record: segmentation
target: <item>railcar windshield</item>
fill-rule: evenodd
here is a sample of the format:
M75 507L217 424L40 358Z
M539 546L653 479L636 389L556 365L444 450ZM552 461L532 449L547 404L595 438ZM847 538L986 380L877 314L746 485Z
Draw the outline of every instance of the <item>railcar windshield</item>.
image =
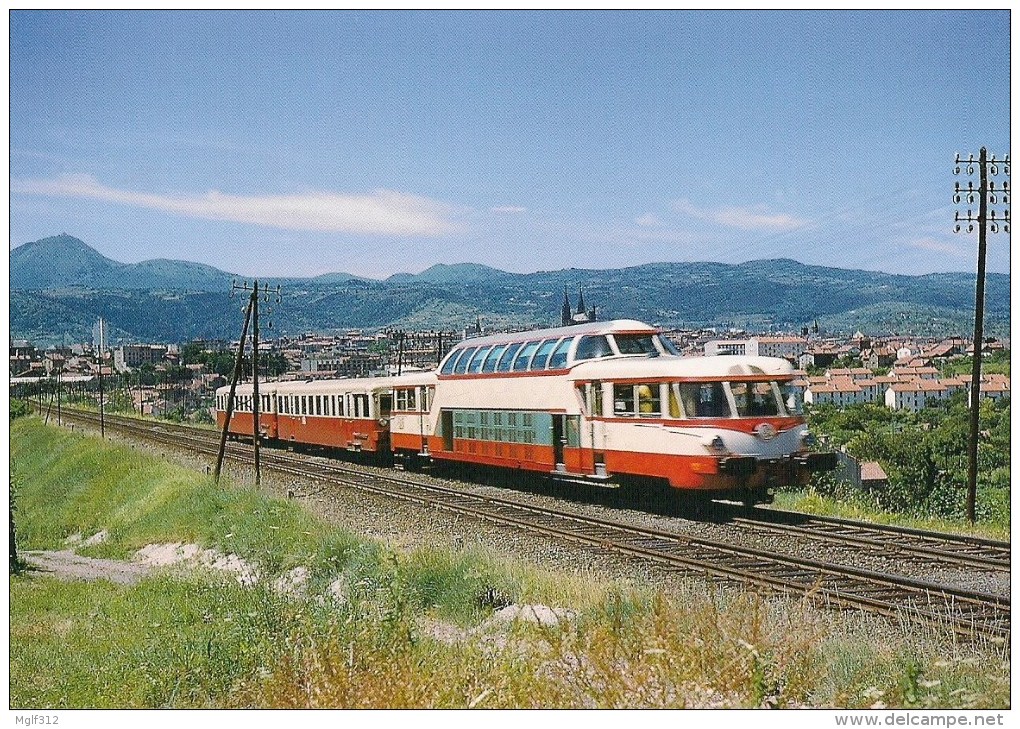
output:
M580 337L574 357L575 361L580 361L604 357L612 356L613 352L605 335L589 335Z
M733 396L737 417L780 416L786 415L785 408L778 384L774 382L729 382L728 386Z
M666 353L671 355L680 356L680 353L671 340L664 336L660 336L656 337Z
M460 358L464 355L465 349L455 350L451 355L449 355L443 365L441 372L443 374L449 374L453 373L455 366Z
M627 355L632 354L649 354L658 352L655 346L652 334L615 334L614 337L617 347L621 354Z

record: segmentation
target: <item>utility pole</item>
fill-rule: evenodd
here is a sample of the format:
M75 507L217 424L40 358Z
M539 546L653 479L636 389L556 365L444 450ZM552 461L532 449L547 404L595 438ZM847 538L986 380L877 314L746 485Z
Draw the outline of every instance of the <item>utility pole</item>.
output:
M255 480L256 486L260 485L261 480L260 463L260 425L259 372L258 362L259 350L259 284L257 279L253 282L252 299L253 304L252 315L252 343L253 347L252 360L253 390L253 437Z
M966 161L956 154L954 173L973 176L977 164L980 185L976 188L971 180L964 189L959 181L955 183L954 203L960 204L965 200L970 205L979 200L979 210L976 217L970 208L964 217L958 210L955 215L955 232L964 231L964 223L968 233L973 232L976 222L978 230L978 253L974 337L974 353L972 370L970 428L968 451L967 518L973 524L976 518L976 499L982 351L983 345L983 320L987 230L996 233L1000 230L1008 234L1010 230L1009 198L1010 192L1008 181L1004 181L1001 187L996 189L994 181L989 182L989 176L998 176L1000 165L1005 176L1009 176L1009 155L998 161L993 154L989 160L986 148L982 147L977 161L971 153ZM1000 218L994 210L988 211L988 204L997 205L1000 197L1005 210Z
M225 419L221 435L217 460L214 472L214 479L218 484L221 471L230 421L233 413L236 387L241 371L244 346L253 306L253 302L250 297L247 306L237 354L227 401Z
M99 385L99 401L100 417L101 437L105 439L105 414L104 391L103 369L105 336L105 321L100 317L99 322L98 363Z
M225 450L226 439L230 420L232 416L236 386L242 371L243 351L250 321L252 328L252 380L253 384L252 395L253 437L255 477L255 484L259 485L261 481L260 454L260 411L261 407L259 388L259 342L260 336L259 307L260 299L269 302L270 291L264 284L260 290L259 281L255 280L250 288L246 281L240 285L232 283L231 292L241 290L250 292L230 389L228 396L226 418L221 436L220 447L214 477L218 482ZM276 287L276 302L280 302L280 288ZM272 328L271 321L268 328Z

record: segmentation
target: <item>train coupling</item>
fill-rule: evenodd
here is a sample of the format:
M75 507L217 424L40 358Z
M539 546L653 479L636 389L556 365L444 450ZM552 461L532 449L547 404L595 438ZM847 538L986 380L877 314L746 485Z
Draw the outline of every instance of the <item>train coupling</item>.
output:
M747 478L754 475L758 467L758 459L752 456L727 456L718 459L718 472L728 476L734 476L742 478Z

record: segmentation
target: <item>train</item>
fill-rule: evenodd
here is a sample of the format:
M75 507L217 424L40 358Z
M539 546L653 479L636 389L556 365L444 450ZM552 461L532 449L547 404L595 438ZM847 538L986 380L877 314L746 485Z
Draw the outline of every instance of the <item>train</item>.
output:
M792 365L784 359L752 356L684 357L657 328L635 320L617 320L464 339L448 352L434 371L408 373L391 377L259 382L259 438L264 443L364 454L410 470L442 464L516 471L556 481L595 484L686 496L692 502L708 498L737 499L747 504L770 503L776 487L806 483L813 473L835 468L835 453L819 451L787 388L794 377ZM252 383L237 384L228 431L233 438L255 437ZM227 424L229 386L216 390L216 409L219 428Z

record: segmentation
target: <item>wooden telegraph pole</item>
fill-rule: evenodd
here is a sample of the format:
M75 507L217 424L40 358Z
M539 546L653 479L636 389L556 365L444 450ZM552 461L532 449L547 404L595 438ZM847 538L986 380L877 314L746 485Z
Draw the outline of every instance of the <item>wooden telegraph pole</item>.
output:
M261 408L259 384L260 317L259 309L260 300L269 301L270 292L264 284L260 289L259 281L255 280L250 288L247 281L240 285L232 283L232 291L241 290L250 292L228 397L225 420L220 440L220 446L213 478L219 481L229 425L233 412L236 387L242 372L243 352L250 322L252 334L252 395L253 437L255 480L257 486L261 481L260 442L260 414ZM280 290L278 286L275 292L277 302L280 302ZM271 321L268 328L272 328Z
M233 414L236 386L240 376L244 346L253 306L253 302L250 298L247 306L241 335L226 406L225 420L222 429L217 460L214 472L214 481L219 482L229 426Z
M998 204L1000 196L1003 207L1009 205L1009 184L1006 180L998 190L993 182L989 182L989 176L998 176L1000 165L1005 176L1009 176L1009 155L998 161L993 154L989 160L986 148L982 147L977 161L971 154L966 161L957 153L954 174L974 175L976 164L979 175L979 185L976 189L971 180L965 189L958 181L955 185L954 203L961 204L964 200L971 205L978 199L979 209L976 218L970 208L964 216L958 210L955 215L955 232L960 233L966 227L966 232L973 232L976 222L978 230L978 253L974 337L974 351L971 388L970 432L968 448L967 519L974 524L976 517L976 491L978 464L978 449L982 354L983 342L983 320L987 230L997 234L1001 228L1007 235L1010 231L1010 216L1008 206L999 218L995 210L989 212L988 204Z
M259 369L258 365L259 351L259 282L254 280L251 298L253 306L252 311L252 343L253 347L252 360L253 394L253 437L255 480L255 484L259 485L261 481L260 462L260 418Z

